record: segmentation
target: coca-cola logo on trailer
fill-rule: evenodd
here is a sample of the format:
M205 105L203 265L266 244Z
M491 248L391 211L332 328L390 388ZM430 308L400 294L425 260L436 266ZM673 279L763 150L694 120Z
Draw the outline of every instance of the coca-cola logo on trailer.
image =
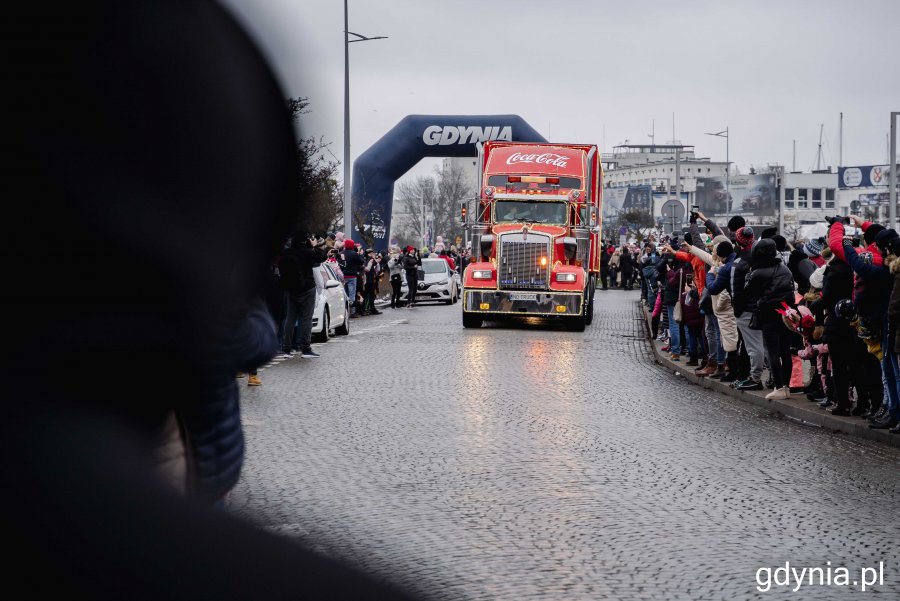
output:
M545 164L562 168L566 167L570 157L563 155L551 153L535 154L524 154L516 152L509 156L506 161L506 165L512 165L520 163L524 163Z

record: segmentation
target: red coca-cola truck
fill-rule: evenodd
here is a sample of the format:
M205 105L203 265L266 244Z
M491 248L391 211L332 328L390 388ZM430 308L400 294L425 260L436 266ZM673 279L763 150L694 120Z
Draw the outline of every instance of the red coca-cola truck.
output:
M569 330L582 331L593 319L593 296L600 269L600 237L602 213L602 169L597 145L509 142L487 141L480 155L480 189L470 221L466 225L472 237L472 258L463 276L463 326L469 328L480 327L484 320L523 317L552 317L561 319Z

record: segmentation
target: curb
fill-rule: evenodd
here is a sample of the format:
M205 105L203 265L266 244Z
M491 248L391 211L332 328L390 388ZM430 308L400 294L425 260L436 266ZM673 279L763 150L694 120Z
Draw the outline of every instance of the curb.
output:
M900 435L893 435L885 430L876 430L868 428L868 421L855 417L846 417L834 416L817 407L803 396L792 397L788 400L766 400L765 395L769 391L743 391L732 388L727 384L694 375L693 368L671 361L660 350L662 344L650 338L650 317L646 306L642 306L646 328L645 333L654 353L656 362L665 368L677 373L686 380L702 387L764 408L805 425L819 427L829 432L846 434L860 438L879 442L900 449Z

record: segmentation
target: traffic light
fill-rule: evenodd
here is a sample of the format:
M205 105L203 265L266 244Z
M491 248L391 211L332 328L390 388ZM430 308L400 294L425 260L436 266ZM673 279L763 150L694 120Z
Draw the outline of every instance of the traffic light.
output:
M461 206L461 219L463 223L466 223L467 217L467 208L466 203L462 203Z

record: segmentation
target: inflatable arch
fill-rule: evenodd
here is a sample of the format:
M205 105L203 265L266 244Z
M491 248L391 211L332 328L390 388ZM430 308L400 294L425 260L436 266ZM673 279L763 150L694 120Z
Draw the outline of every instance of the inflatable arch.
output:
M478 145L488 140L498 140L532 142L546 142L544 137L517 115L454 116L440 115L408 115L359 157L354 163L351 192L352 208L365 207L369 215L379 215L382 223L377 223L375 229L377 250L386 250L389 241L394 183L424 157L477 157ZM359 233L354 231L353 239L361 241Z

